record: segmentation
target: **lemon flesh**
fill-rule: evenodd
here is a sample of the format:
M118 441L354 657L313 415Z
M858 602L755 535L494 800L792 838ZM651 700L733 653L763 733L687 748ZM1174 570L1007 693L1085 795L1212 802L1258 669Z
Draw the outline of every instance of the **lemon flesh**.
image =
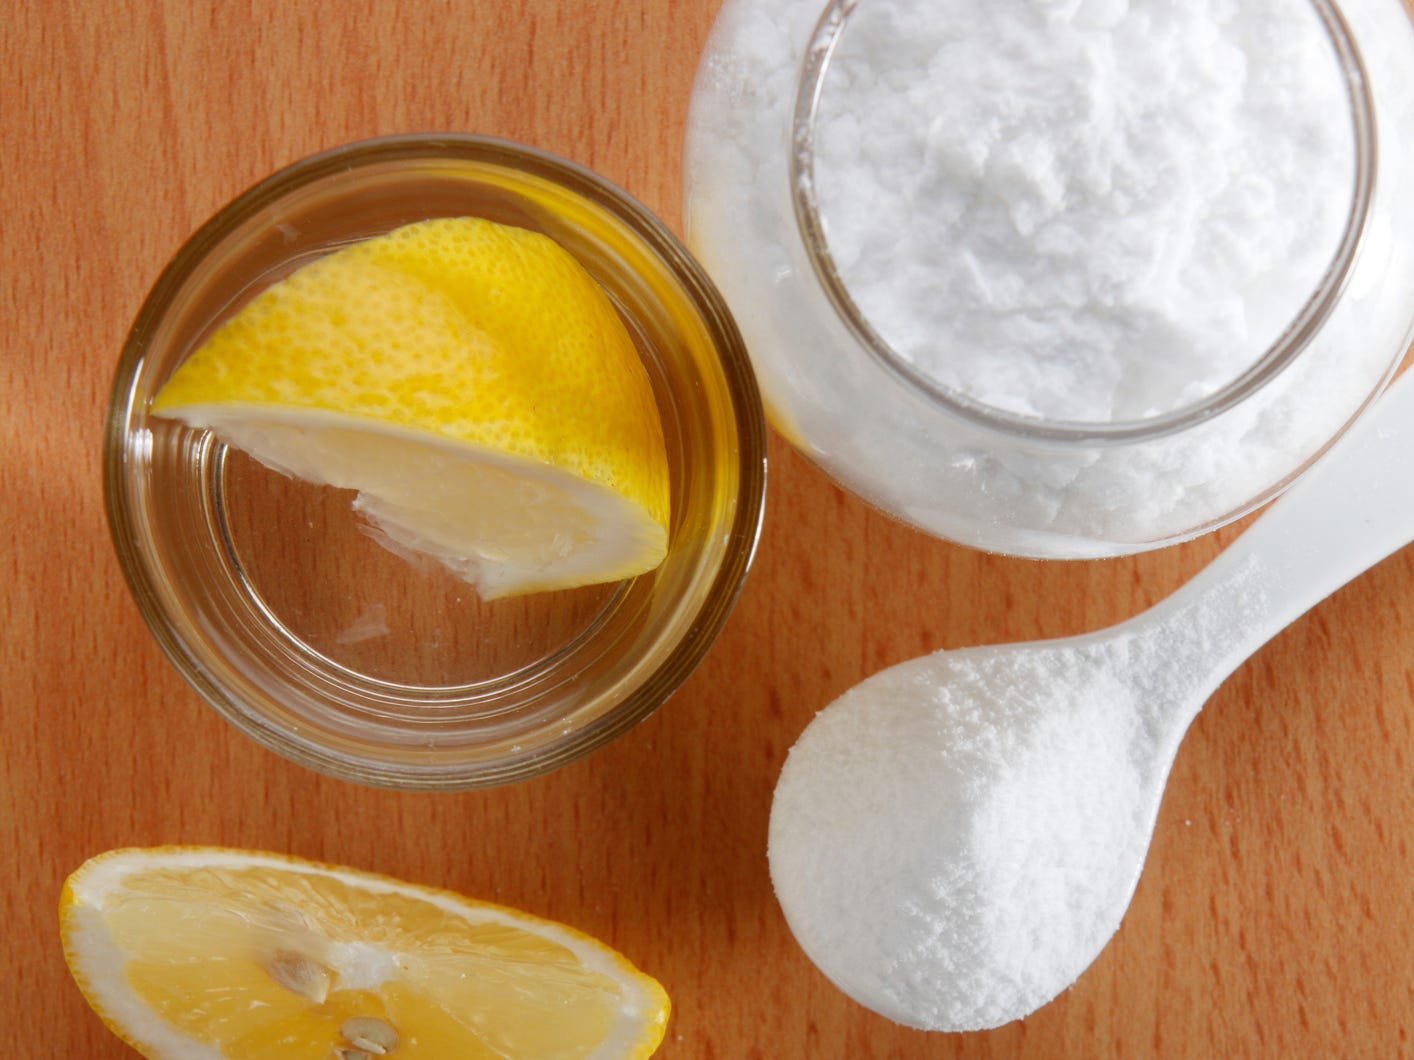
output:
M475 218L442 218L412 224L320 257L255 296L182 363L153 400L152 413L206 429L270 467L310 482L358 491L355 506L391 547L433 555L489 598L619 580L652 570L666 556L670 489L664 434L650 379L628 331L604 291L573 257L544 235Z
M59 910L64 947L71 971L91 1006L120 1037L151 1057L329 1058L357 1047L357 1027L372 1020L396 1037L396 1059L647 1057L663 1037L670 1004L662 987L614 950L572 928L502 907L376 875L274 855L212 848L165 848L113 850L86 863L66 882Z

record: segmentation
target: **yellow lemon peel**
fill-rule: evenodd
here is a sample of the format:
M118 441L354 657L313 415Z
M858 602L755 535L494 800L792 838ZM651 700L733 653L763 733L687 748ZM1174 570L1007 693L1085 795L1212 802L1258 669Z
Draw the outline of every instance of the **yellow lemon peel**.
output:
M71 972L91 1006L115 1033L149 1057L327 1058L385 1054L399 1060L493 1057L648 1057L661 1043L670 1005L661 986L612 949L573 928L500 906L366 872L273 854L200 847L114 850L89 860L66 881L60 903L61 937Z
M546 236L475 217L421 221L335 251L304 266L255 296L182 363L153 400L152 413L205 429L271 467L316 483L359 491L355 505L395 546L434 555L490 598L623 579L654 569L666 555L669 520L669 473L662 426L649 375L627 328L602 288L568 252Z

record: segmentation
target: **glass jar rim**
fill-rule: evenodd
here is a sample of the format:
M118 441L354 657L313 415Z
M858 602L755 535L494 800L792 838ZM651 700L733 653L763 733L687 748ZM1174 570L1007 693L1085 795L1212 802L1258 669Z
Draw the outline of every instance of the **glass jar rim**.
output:
M1334 0L1310 0L1331 41L1348 96L1353 130L1355 171L1350 208L1338 248L1313 292L1276 340L1241 373L1221 387L1194 402L1148 418L1107 421L1060 420L1015 413L981 401L926 374L901 355L869 321L850 294L830 251L817 195L814 165L816 128L825 81L838 46L861 0L827 0L806 46L798 77L791 118L788 176L797 231L816 278L834 310L855 341L897 380L943 409L975 425L1031 441L1086 446L1145 443L1188 430L1239 405L1282 373L1320 330L1344 292L1366 234L1378 159L1377 128L1366 70L1351 31Z

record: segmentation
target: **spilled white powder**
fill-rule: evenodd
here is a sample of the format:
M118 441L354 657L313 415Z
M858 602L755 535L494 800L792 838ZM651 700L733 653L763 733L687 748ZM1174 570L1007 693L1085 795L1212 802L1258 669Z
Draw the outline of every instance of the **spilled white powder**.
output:
M1339 65L1310 0L859 0L826 80L816 179L831 249L868 320L928 376L1010 412L1102 421L1185 408L1250 364L1303 300L1330 259L1353 193L1352 135ZM1192 537L1266 499L1340 431L1379 385L1407 342L1414 273L1411 209L1399 190L1414 158L1407 16L1388 0L1347 0L1341 5L1366 65L1381 138L1368 232L1341 300L1299 358L1246 402L1180 433L1117 445L1057 446L987 429L948 414L884 370L839 323L804 251L791 196L789 137L798 73L822 6L818 0L725 0L698 74L688 126L686 216L689 243L724 294L748 346L773 424L834 478L878 507L931 533L985 549L1049 558L1112 555Z
M854 300L887 341L932 379L1012 413L1068 420L1140 419L1191 404L1231 381L1272 344L1303 306L1335 256L1349 210L1354 153L1349 99L1332 47L1312 5L1301 0L1016 0L865 0L853 14L827 74L817 127L816 186L830 250Z

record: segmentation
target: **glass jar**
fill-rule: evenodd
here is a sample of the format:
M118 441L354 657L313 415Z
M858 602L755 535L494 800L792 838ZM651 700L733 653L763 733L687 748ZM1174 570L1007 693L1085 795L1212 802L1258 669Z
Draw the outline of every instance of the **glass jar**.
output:
M948 194L963 202L957 216L970 217L1011 178L1046 184L1050 157L1018 137L984 142L996 129L937 127L973 112L950 105L1010 91L1031 72L1008 54L945 94L909 96L919 84L988 53L965 32L984 17L1004 19L1023 9L1101 29L1182 5L1068 4L933 5L919 0L793 0L727 0L717 19L694 86L686 149L688 242L722 288L745 337L773 425L829 475L877 507L929 533L983 549L1032 557L1077 558L1133 553L1191 538L1243 515L1276 495L1332 443L1390 379L1414 334L1414 200L1405 189L1414 165L1414 31L1400 0L1270 0L1249 10L1303 16L1315 29L1350 155L1345 177L1315 203L1337 219L1328 252L1263 339L1223 352L1234 368L1216 383L1182 375L1183 344L1142 337L1125 351L1174 401L1096 415L1088 411L1096 374L1074 368L1060 375L1076 398L1041 406L1028 395L1043 365L1029 353L1063 334L1041 313L1025 321L1017 359L1001 369L986 342L935 341L924 327L901 340L893 322L872 311L840 258L860 258L858 243L915 241L925 251L865 280L926 303L934 281L940 306L926 324L950 326L956 305L940 276L978 246L929 237L929 212ZM1030 170L994 166L962 197L952 175L988 151L1032 164ZM833 171L850 153L873 155L877 179L853 188ZM991 373L990 389L971 390L940 374L973 360ZM1062 88L1101 76L1106 67L1080 46L1075 69L1062 71ZM1197 93L1211 69L1155 70L1154 81L1170 75L1179 95ZM1043 271L1039 254L1018 261L1010 280L1031 274L1066 292L1062 270ZM1240 282L1257 288L1286 263L1254 254ZM1080 92L1077 107L1123 107L1132 101ZM1209 302L1193 298L1169 311L1177 321L1209 311ZM932 12L957 8L956 24L920 32ZM1199 55L1211 58L1227 29L1213 22ZM1283 221L1285 201L1256 207ZM1028 86L1031 105L1055 86ZM1184 133L1196 144L1209 131L1200 124ZM1200 274L1196 290L1226 282ZM852 210L854 229L834 221Z
M724 623L749 567L763 511L766 425L748 358L729 314L701 269L664 226L624 193L581 167L516 143L464 135L418 135L369 140L302 160L243 193L192 236L158 279L135 321L119 362L107 415L104 462L107 509L115 547L136 600L156 639L187 680L228 720L264 745L302 764L350 780L402 788L448 789L484 786L544 773L612 739L658 707L698 664ZM350 506L350 494L285 478L203 432L151 414L151 400L185 356L242 304L298 266L331 249L424 218L473 215L542 232L570 252L610 295L640 352L658 400L670 467L671 507L668 557L655 571L620 583L485 602L446 568L390 552L368 535Z

